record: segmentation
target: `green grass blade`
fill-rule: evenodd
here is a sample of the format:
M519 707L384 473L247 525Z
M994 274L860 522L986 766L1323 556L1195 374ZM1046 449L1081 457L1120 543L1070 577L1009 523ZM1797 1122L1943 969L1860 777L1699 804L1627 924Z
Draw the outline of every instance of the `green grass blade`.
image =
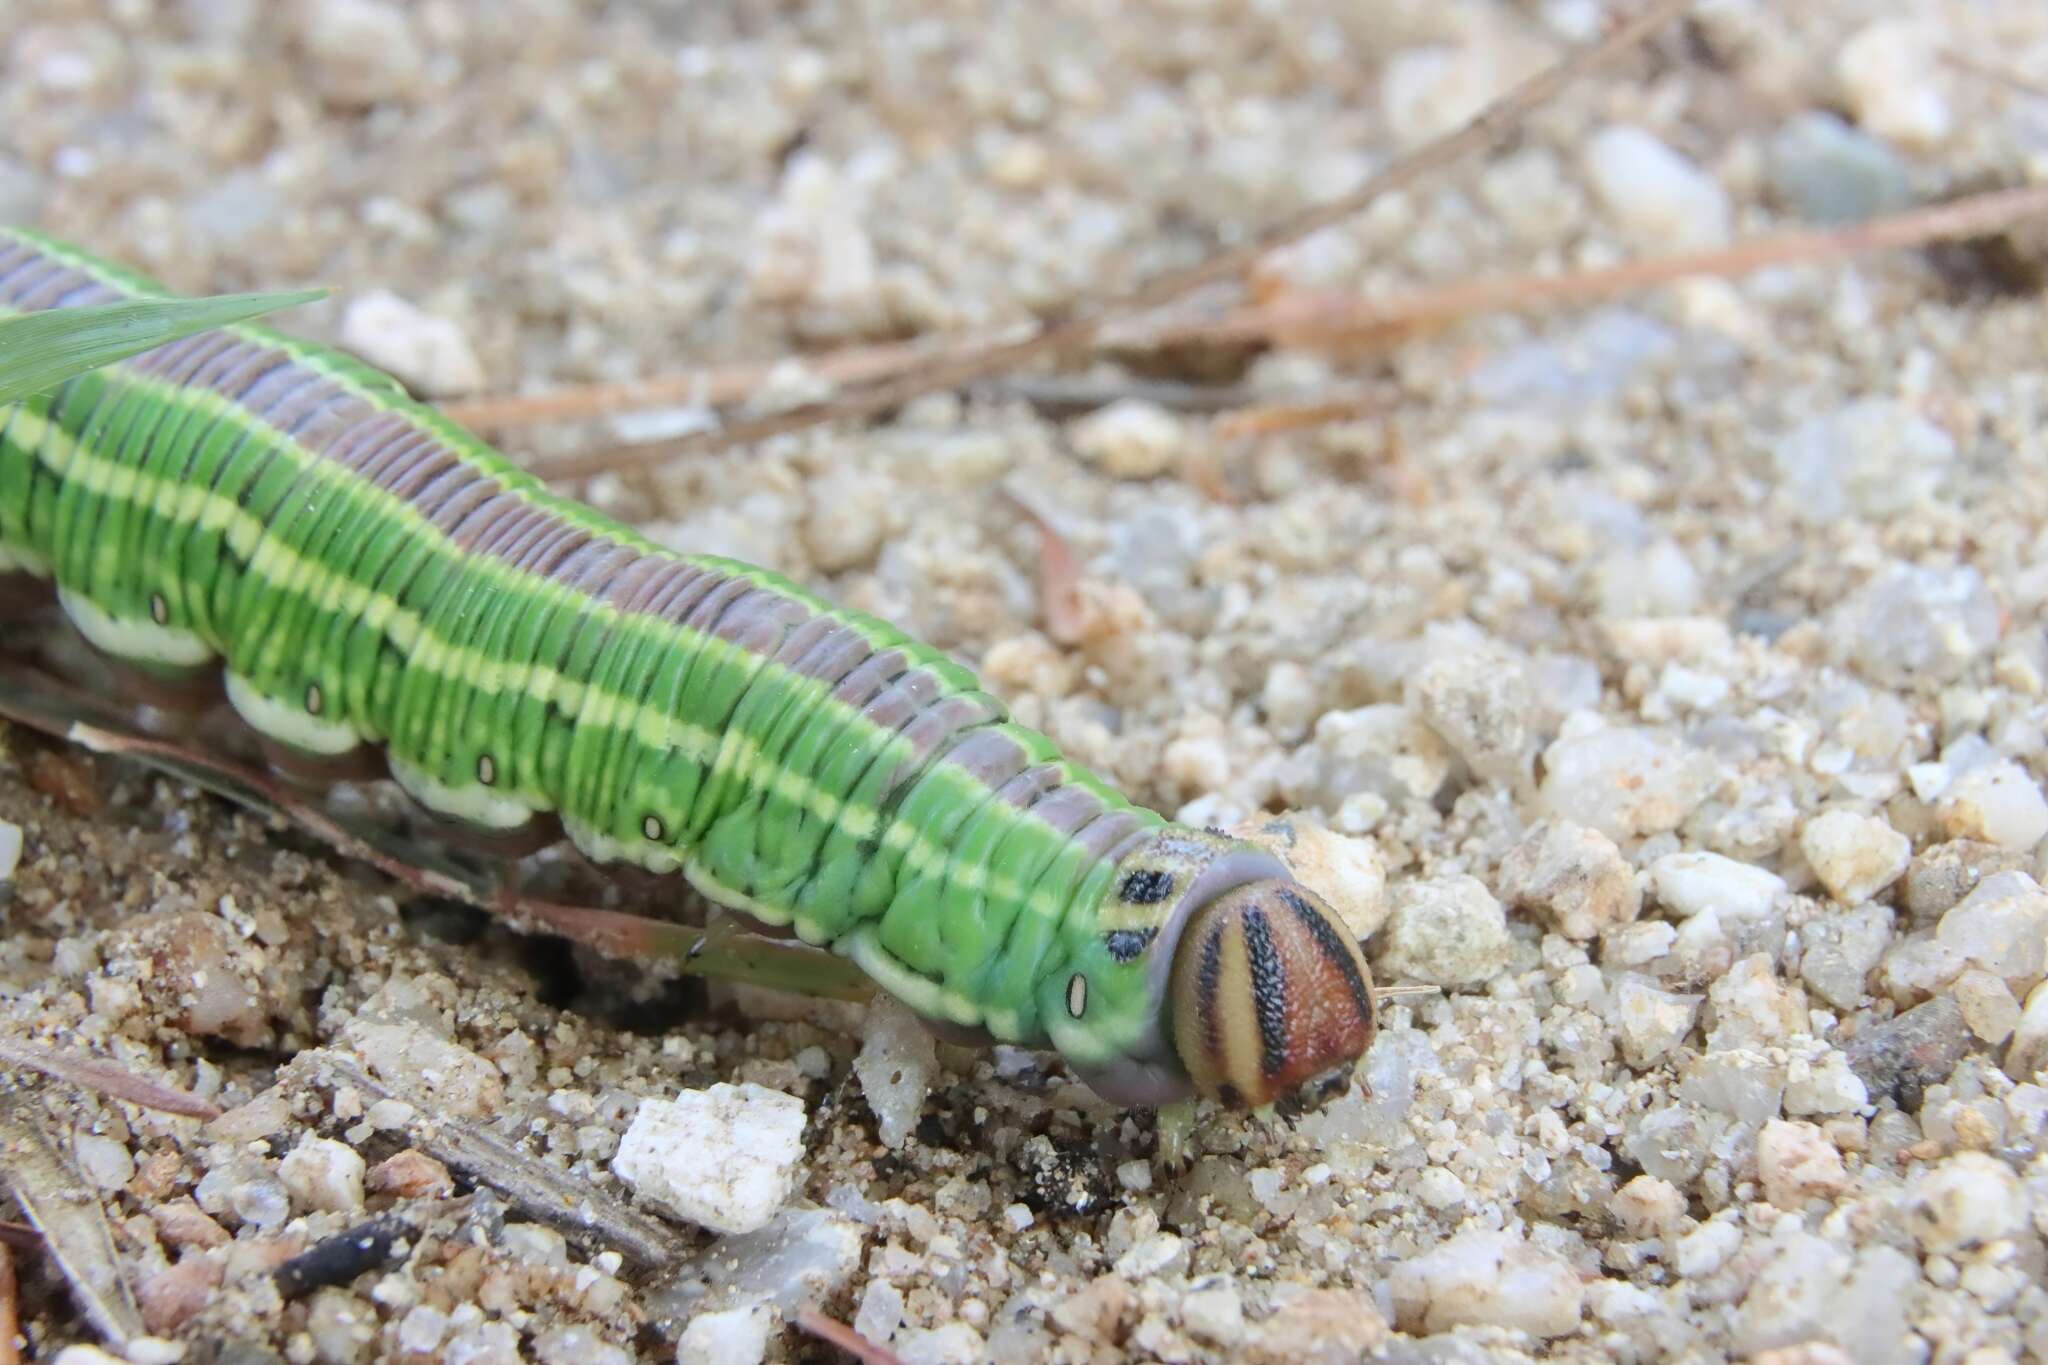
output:
M6 404L53 387L79 374L199 332L242 321L325 297L325 289L296 292L229 295L195 299L135 299L104 305L48 310L0 318L0 404Z

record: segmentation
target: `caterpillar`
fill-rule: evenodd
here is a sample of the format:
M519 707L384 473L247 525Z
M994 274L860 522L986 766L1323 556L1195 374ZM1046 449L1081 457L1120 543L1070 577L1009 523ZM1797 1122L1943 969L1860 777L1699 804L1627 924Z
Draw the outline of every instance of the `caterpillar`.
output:
M760 567L670 551L547 489L384 374L343 353L246 323L172 343L0 410L0 621L56 605L87 641L156 704L200 709L224 696L276 769L306 783L388 775L424 811L509 857L567 838L589 859L674 876L708 900L844 956L944 1035L1052 1048L1107 1101L1151 1106L1198 1096L1255 1107L1363 1055L1376 1027L1371 974L1343 920L1266 849L1143 810L1019 723L968 669L880 620L841 608ZM150 279L26 229L0 229L0 316L164 294Z

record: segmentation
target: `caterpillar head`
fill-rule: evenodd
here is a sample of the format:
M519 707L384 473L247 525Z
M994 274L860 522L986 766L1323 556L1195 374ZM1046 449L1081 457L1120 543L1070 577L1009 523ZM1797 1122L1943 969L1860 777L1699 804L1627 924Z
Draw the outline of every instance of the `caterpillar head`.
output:
M1361 1056L1373 1037L1375 1019L1369 972L1356 940L1327 903L1294 880L1273 853L1217 833L1170 827L1120 861L1114 886L1090 918L1077 917L1059 972L1041 981L1041 1015L1055 1044L1090 1087L1114 1103L1155 1105L1197 1094L1234 1107L1260 1107L1305 1081Z
M1265 1105L1314 1077L1357 1059L1371 1043L1376 1027L1370 973L1356 940L1327 903L1288 877L1243 884L1195 909L1176 947L1171 976L1170 1007L1175 1048L1198 1093L1232 1107Z

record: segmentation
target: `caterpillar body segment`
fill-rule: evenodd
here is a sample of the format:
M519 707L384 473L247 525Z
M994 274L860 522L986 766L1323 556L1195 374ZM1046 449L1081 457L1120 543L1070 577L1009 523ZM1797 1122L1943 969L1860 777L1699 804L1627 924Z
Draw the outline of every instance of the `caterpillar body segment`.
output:
M940 1029L1057 1048L1108 1099L1154 1104L1196 1093L1253 1105L1363 1052L1374 1024L1369 976L1343 923L1267 851L1138 808L1023 726L960 665L876 619L843 610L767 571L715 557L677 555L547 490L383 375L333 351L244 324L167 345L0 411L0 617L49 589L80 634L129 673L180 696L218 686L284 772L313 784L381 769L431 814L506 852L568 836L590 858L682 877L706 897L844 955ZM0 230L0 315L161 293L146 279L28 231Z

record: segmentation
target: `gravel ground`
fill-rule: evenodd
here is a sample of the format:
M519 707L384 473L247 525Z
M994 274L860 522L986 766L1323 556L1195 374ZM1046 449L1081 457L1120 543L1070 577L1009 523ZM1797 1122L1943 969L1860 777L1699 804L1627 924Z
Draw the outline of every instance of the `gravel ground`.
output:
M1147 359L1145 376L1222 381L1254 402L1382 384L1385 410L1263 432L1130 397L1075 417L1013 389L920 401L880 428L802 436L591 490L674 545L741 555L892 618L980 666L1022 715L1145 800L1196 822L1284 827L1371 942L1381 981L1443 988L1389 1004L1363 1079L1307 1114L1202 1118L1185 1170L1156 1161L1151 1117L1108 1112L1043 1057L936 1048L898 1012L679 987L405 896L363 870L172 782L13 734L0 773L0 1042L80 1047L226 1108L210 1123L114 1103L22 1071L0 1122L18 1171L36 1133L99 1195L148 1332L128 1358L300 1362L821 1358L782 1318L809 1301L911 1362L1560 1358L1978 1361L2048 1357L2048 986L2048 753L2048 389L2039 239L1783 269L1532 318L1486 317L1385 350L1186 350ZM333 283L337 297L291 318L443 396L540 388L1022 320L1084 301L1338 191L1600 25L1600 0L946 4L644 6L358 0L12 1L0 27L0 221L32 221L195 290ZM2048 172L2047 12L2032 3L1704 2L1692 23L1531 119L1511 146L1268 261L1260 286L1402 293L1484 276L1579 267L1859 216ZM1051 644L1039 619L1036 529L1007 490L1056 523L1084 563L1078 644ZM22 1252L22 1324L35 1355L96 1339L44 1257ZM513 434L517 454L553 454L700 420L686 408L603 428ZM562 1179L595 1235L535 1221ZM1107 361L1080 376L1105 395L1138 390Z

